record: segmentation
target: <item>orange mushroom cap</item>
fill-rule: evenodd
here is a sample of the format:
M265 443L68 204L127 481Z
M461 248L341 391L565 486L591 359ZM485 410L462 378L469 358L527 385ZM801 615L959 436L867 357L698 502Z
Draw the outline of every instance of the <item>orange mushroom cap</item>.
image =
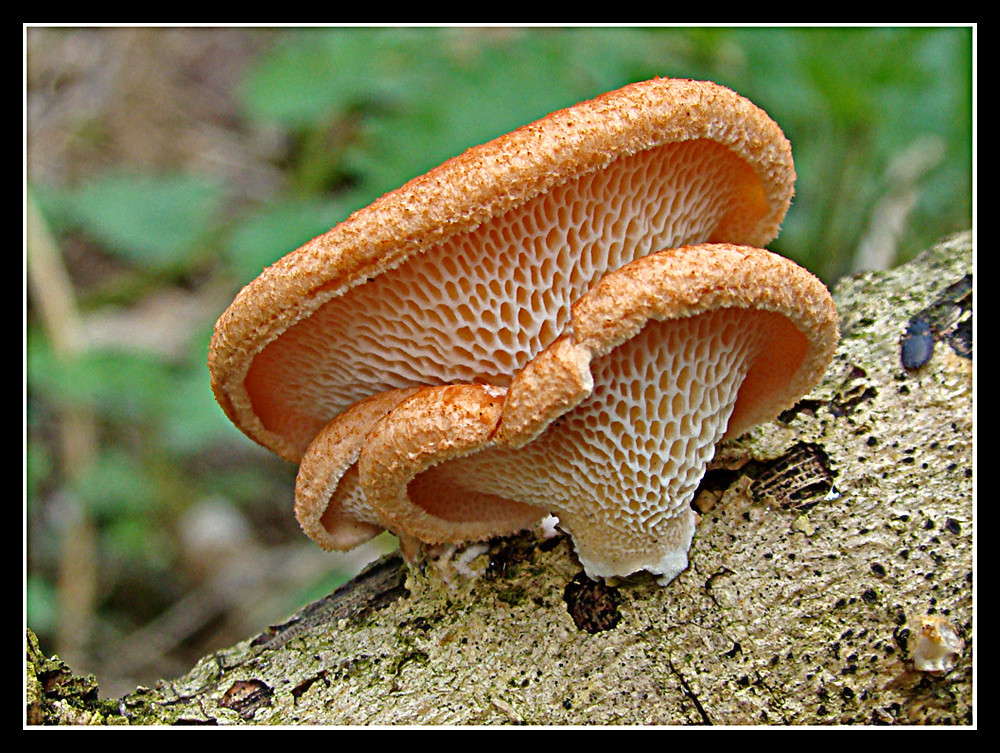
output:
M763 245L774 237L791 200L795 175L789 146L778 126L759 108L726 88L707 82L660 79L634 84L558 112L465 153L388 194L274 264L240 292L217 324L208 355L213 391L228 416L249 437L296 463L329 420L360 400L388 390L460 382L486 383L501 387L562 334L569 321L571 305L606 273L655 250L710 241Z

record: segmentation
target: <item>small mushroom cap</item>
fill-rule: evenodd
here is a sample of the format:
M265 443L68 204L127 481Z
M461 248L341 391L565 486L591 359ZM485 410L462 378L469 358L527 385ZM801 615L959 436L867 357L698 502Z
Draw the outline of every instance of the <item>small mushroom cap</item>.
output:
M684 569L696 522L689 503L719 440L779 415L820 380L838 341L837 312L828 291L816 278L787 259L756 248L709 244L654 253L608 274L573 306L573 318L566 332L515 376L509 389L473 384L428 387L412 394L370 428L358 453L358 482L375 517L396 532L430 543L458 542L506 534L529 526L551 511L572 536L579 556L591 577L625 575L644 568L669 580Z
M210 347L209 364L216 398L232 421L251 438L296 463L323 426L357 400L393 389L471 381L507 387L512 376L560 336L569 321L571 304L608 271L658 249L714 240L762 246L775 236L792 197L794 176L790 147L777 125L749 101L714 83L659 79L634 84L556 113L463 154L385 196L276 263L245 288L219 320Z
M451 473L437 473L437 468L447 466L448 461L476 453L488 446L500 420L505 390L487 385L463 384L424 388L403 403L375 427L366 438L359 458L358 469L365 495L369 502L396 498L406 511L404 519L384 516L385 506L377 507L380 519L387 521L393 531L426 543L458 543L508 535L529 528L546 516L546 509L492 491L488 488L476 489Z
M408 388L379 393L358 402L343 412L319 433L302 459L296 481L295 500L296 517L305 533L324 549L349 550L381 533L385 528L368 503L359 484L357 462L360 449L369 431L387 414L400 403L417 392L420 388Z

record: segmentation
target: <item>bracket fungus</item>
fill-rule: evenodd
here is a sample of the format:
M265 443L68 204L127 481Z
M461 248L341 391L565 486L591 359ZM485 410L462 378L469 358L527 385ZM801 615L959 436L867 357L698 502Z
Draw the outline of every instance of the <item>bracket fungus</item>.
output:
M489 385L461 384L428 387L409 392L368 431L360 447L356 466L363 494L378 521L423 542L454 543L517 531L550 512L571 535L587 574L596 578L647 570L669 581L685 568L696 519L690 503L719 439L735 435L791 406L823 374L837 341L837 317L826 288L814 277L783 257L752 247L706 244L650 254L606 275L574 304L568 332L523 368L506 390ZM326 435L341 433L341 419L332 420L316 445L325 454ZM308 451L307 462L323 462Z
M795 176L788 141L762 110L726 88L707 82L660 79L634 84L556 113L460 155L380 199L279 261L241 291L217 324L208 356L214 393L228 416L249 437L299 465L295 512L305 532L325 548L348 549L387 528L407 541L460 543L515 533L554 513L569 532L588 574L595 578L649 570L668 580L684 569L696 518L688 505L717 441L777 415L819 381L837 342L836 310L824 285L792 262L760 248L775 237L791 199Z

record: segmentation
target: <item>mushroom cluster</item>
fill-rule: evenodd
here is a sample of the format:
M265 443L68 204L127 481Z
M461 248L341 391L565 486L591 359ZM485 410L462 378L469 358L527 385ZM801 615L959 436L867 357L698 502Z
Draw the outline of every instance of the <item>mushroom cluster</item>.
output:
M553 514L570 536L588 575L597 578L648 570L667 582L685 568L696 521L690 502L718 441L773 418L816 384L829 362L838 339L836 310L826 288L803 268L761 248L774 238L791 200L795 175L788 141L766 113L728 89L708 82L658 79L637 83L558 112L462 154L393 191L282 259L242 290L217 324L208 357L214 393L228 416L249 437L299 465L294 511L305 532L326 549L349 549L388 528L406 542L459 543L513 534Z

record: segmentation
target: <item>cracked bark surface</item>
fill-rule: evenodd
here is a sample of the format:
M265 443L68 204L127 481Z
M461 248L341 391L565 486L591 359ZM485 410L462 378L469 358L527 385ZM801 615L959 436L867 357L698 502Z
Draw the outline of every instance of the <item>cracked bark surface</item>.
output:
M346 587L235 647L205 658L185 676L137 691L84 717L93 724L581 725L910 724L973 724L973 375L970 331L972 235L962 233L896 270L847 278L833 291L842 317L842 342L824 383L780 419L721 447L696 502L702 514L686 571L665 588L642 575L607 585L584 579L567 538L526 534L407 566L397 555L384 558ZM912 620L927 613L947 618L965 642L953 670L937 676L913 667ZM919 368L904 369L900 350L913 319L927 322L933 339L917 343ZM34 720L51 723L60 719L50 696L35 694Z

